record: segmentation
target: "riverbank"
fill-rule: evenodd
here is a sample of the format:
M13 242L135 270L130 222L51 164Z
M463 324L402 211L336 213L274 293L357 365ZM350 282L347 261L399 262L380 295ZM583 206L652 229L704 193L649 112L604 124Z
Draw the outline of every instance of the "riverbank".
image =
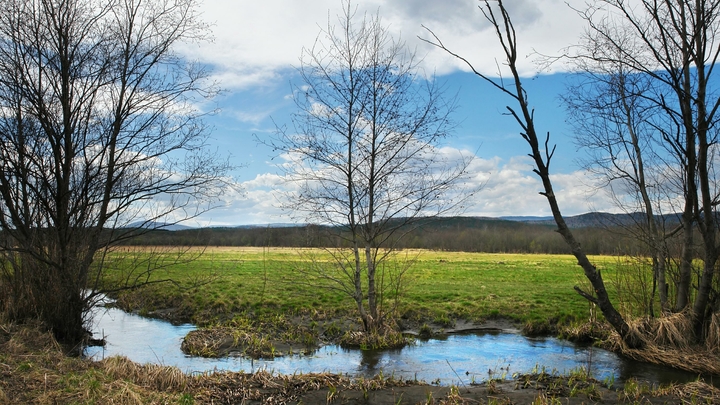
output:
M174 283L156 284L125 292L116 297L118 306L127 311L176 323L191 323L201 328L186 338L183 348L189 354L211 357L220 357L232 353L264 358L313 349L326 344L373 348L385 348L405 345L401 332L426 338L454 329L481 328L488 323L505 322L529 335L557 335L567 331L578 330L591 314L587 302L571 288L583 280L572 258L561 255L526 255L420 251L401 251L389 263L411 264L411 270L405 273L400 295L387 294L383 309L390 312L388 328L376 336L362 336L360 320L352 300L326 279L308 279L307 272L296 270L313 262L328 260L327 253L319 249L272 249L218 247L207 249L186 264L166 252L173 265L163 266L150 279L173 279ZM119 263L137 263L147 253L141 249L117 254ZM596 262L608 274L613 274L615 257L596 257ZM108 271L108 282L115 278L126 279L131 268L118 264L116 272ZM580 336L575 332L574 339L592 340L597 336Z
M296 271L310 262L328 260L320 249L209 248L188 263L171 256L173 262L152 275L151 279L173 279L174 283L156 284L126 292L117 297L119 307L138 314L177 322L189 322L201 327L186 338L183 348L187 354L221 358L229 354L268 358L313 350L327 344L372 348L383 348L405 345L400 332L427 338L467 325L481 327L489 322L508 321L528 336L558 336L576 342L607 342L612 350L642 361L669 365L693 372L718 374L720 363L698 351L670 351L662 349L662 342L645 352L627 351L610 339L612 332L594 307L573 291L573 286L587 283L572 257L565 255L531 255L420 251L404 251L392 260L412 263L411 271L406 274L401 295L388 297L387 306L392 313L389 334L365 337L360 332L361 322L350 298L321 279L308 280L306 271ZM616 281L622 279L623 258L598 256L592 259L607 281L608 290L622 301L627 312L634 308L632 295L622 291ZM148 253L141 249L127 252L118 259L136 263ZM118 276L127 277L127 267L119 273L108 272L108 277ZM703 361L685 362L686 354ZM644 319L637 314L628 313L629 319ZM661 330L672 330L666 322ZM679 340L675 335L667 337L672 341ZM162 262L163 255L154 258Z
M298 316L309 315L317 319L350 314L357 310L352 299L327 277L313 276L307 269L315 263L329 263L330 255L321 249L246 248L214 247L203 250L186 263L169 253L151 253L141 249L117 252L106 275L107 284L124 280L133 275L133 265L151 260L160 268L151 274L149 281L172 279L174 283L161 283L126 292L117 297L122 308L175 322L188 322L201 326L225 322L242 313L247 317ZM535 255L426 251L400 251L385 266L393 268L411 268L404 273L399 289L390 291L386 284L384 309L393 311L394 319L404 322L434 323L446 327L452 327L452 320L482 321L502 316L538 332L555 330L556 326L582 322L592 316L592 308L572 287L587 284L573 257L566 255ZM592 259L608 280L614 276L618 258L598 255Z
M559 376L543 373L519 376L511 381L492 381L478 385L469 384L452 387L439 387L416 381L401 380L386 376L354 379L330 374L278 375L263 371L254 373L212 372L189 375L174 367L158 365L139 365L121 357L111 357L95 362L86 359L67 357L49 333L45 332L37 325L21 325L0 323L0 404L26 403L45 404L163 404L168 403L187 404L325 404L329 402L353 404L458 404L485 403L508 404L539 403L588 404L605 402L667 404L693 400L699 403L717 403L720 399L720 391L702 382L658 387L630 381L620 390L610 389L602 382L587 378L580 374Z

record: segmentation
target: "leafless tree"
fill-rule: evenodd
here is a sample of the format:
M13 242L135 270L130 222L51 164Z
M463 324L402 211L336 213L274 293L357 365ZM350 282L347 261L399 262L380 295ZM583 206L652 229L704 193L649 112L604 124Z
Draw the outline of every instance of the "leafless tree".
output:
M3 310L13 319L41 318L60 341L74 344L84 339L84 315L103 290L100 283L107 254L118 243L148 229L180 221L204 211L219 191L218 184L229 166L206 146L207 133L195 104L215 93L204 70L172 51L178 42L201 40L207 33L206 26L197 19L194 0L7 0L0 10L0 241ZM140 275L128 276L125 288L147 280L148 268Z
M717 39L720 32L720 4L715 1L696 0L627 2L614 0L605 0L593 3L580 13L589 25L584 40L571 56L578 60L592 61L596 66L617 66L651 83L643 100L652 107L648 120L652 125L654 141L664 149L668 160L674 159L673 171L679 174L681 181L679 195L684 203L681 219L683 240L675 309L679 311L689 306L696 340L703 340L713 312L718 310L714 291L715 269L720 251L717 239L718 228L716 208L719 190L714 172L717 144L717 114L720 98L715 88L713 75L720 51ZM693 281L694 234L697 230L701 240L702 269L697 280ZM691 285L697 285L697 291L691 290Z
M502 1L497 0L494 6L488 1L484 1L480 8L486 18L492 25L504 52L504 62L510 72L508 85L503 79L495 79L475 69L469 60L451 51L432 31L428 30L432 37L428 42L442 49L462 61L479 77L510 97L517 103L516 107L507 107L510 114L522 128L521 135L530 148L535 167L534 172L540 177L544 189L541 193L547 200L560 235L564 238L592 286L594 294L587 292L576 286L576 291L588 300L598 305L607 320L619 334L625 343L631 347L641 347L644 343L632 330L610 300L601 274L590 261L564 220L550 178L550 165L556 147L550 145L549 132L544 140L540 139L536 131L534 120L534 112L531 107L519 73L517 69L517 35L510 16Z
M424 78L418 68L418 59L399 41L392 37L377 15L357 19L351 3L347 2L336 26L329 23L327 29L322 31L313 47L303 51L299 71L303 83L294 90L299 111L294 117L294 132L280 130L271 144L288 159L285 174L297 187L297 192L290 195L286 207L302 215L304 220L331 226L342 239L345 247L332 250L334 270L321 272L323 276L354 299L367 332L381 330L387 312L383 313L379 286L384 277L385 261L393 251L393 243L419 221L456 209L470 194L460 186L471 158L461 154L449 155L438 148L453 127L450 117L455 103L444 98L442 88L431 78Z
M576 59L578 76L563 97L568 113L568 119L575 130L576 143L587 152L587 158L583 160L584 166L588 171L595 174L598 187L606 191L619 208L625 211L632 223L610 224L622 229L647 244L653 265L653 283L652 294L647 299L652 302L659 285L659 299L662 312L668 312L668 291L665 287L668 252L666 240L677 232L679 228L665 230L665 211L673 208L670 204L678 189L674 185L682 184L682 179L669 167L670 163L656 151L662 143L654 137L656 122L652 119L657 112L652 83L645 75L627 72L624 67L611 64L598 65L583 59ZM654 316L653 305L647 305L649 315Z
M645 1L598 0L579 11L589 26L580 45L571 49L569 55L592 78L590 86L602 85L602 92L573 100L595 116L592 125L601 124L585 133L594 136L592 146L604 149L596 162L610 182L621 180L638 194L639 208L644 212L653 245L662 250L660 241L670 236L655 223L654 207L663 207L657 202L663 197L665 206L672 207L672 200L681 199L682 250L679 256L679 274L675 309L679 311L691 306L690 315L696 340L717 333L708 330L718 311L715 269L720 251L717 240L718 229L716 208L719 194L714 162L717 157L717 114L720 102L712 77L720 52L717 38L720 33L719 2L702 0ZM487 0L481 7L485 16L493 25L505 53L507 65L511 72L512 85L508 86L476 71L478 75L515 99L521 111L509 110L523 128L523 136L528 142L559 230L572 249L596 291L597 298L579 290L588 300L598 302L606 318L631 347L641 344L609 302L600 275L586 260L563 223L547 173L553 151L546 137L544 155L535 132L532 113L516 69L516 33L501 0L493 8ZM648 173L656 172L652 185L669 184L676 188L664 188L665 196L649 194ZM702 268L693 281L693 260L698 252L702 255ZM701 237L702 249L696 249L694 243L695 232ZM433 44L448 50L436 36ZM657 266L665 252L657 249ZM663 309L669 309L665 296L661 298ZM663 273L662 269L656 268L659 278Z

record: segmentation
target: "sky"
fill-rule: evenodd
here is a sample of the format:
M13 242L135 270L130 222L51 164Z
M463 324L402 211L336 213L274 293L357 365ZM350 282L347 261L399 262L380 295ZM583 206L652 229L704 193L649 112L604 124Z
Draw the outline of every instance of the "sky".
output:
M300 85L297 70L302 49L311 47L322 29L335 22L342 11L342 0L204 0L200 6L201 18L211 25L213 42L181 46L180 52L210 67L212 76L224 91L212 102L217 112L205 120L211 128L211 146L229 157L238 168L232 173L235 187L230 187L214 209L186 223L192 226L219 226L303 222L278 208L285 184L278 166L283 161L258 140L267 139L282 125L292 128L290 118L297 110L292 98L292 85ZM502 53L475 0L355 0L359 15L378 13L394 37L401 39L423 59L422 66L425 72L433 72L451 97L457 95L458 107L452 117L458 124L452 136L441 146L474 153L476 158L472 166L472 181L483 188L469 200L464 216L545 216L550 214L546 200L538 194L542 185L532 170L528 147L519 134L520 129L515 121L504 113L513 100L474 75L458 60L418 39L430 37L423 27L428 27L452 50L465 57L482 73L496 77L502 69ZM566 114L559 97L566 89L568 67L560 63L540 70L537 55L557 55L578 41L584 29L583 21L571 7L583 7L584 0L505 0L514 22L520 46L520 65L539 133L549 133L557 149L551 168L556 193L564 214L574 215L592 211L613 212L615 208L602 192L597 190L577 162L585 155L574 145L572 130L565 122Z

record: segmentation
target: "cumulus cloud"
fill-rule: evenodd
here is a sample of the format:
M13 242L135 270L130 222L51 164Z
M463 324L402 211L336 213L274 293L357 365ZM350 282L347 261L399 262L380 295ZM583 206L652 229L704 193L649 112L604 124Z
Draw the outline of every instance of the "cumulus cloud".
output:
M519 156L506 160L496 157L486 159L476 158L468 169L471 175L463 186L469 189L480 189L467 202L465 211L461 215L494 217L507 216L551 216L546 199L538 193L542 190L542 185L537 175L532 172L531 161L527 156ZM263 173L250 180L237 184L244 192L224 195L223 206L204 215L198 219L198 224L205 226L226 226L250 224L291 223L300 221L280 208L282 200L297 186L277 174ZM565 215L575 215L591 211L618 212L611 199L582 180L588 178L589 174L581 171L571 173L553 175L552 179L561 209ZM452 152L445 149L444 154L448 155Z
M342 2L335 0L304 2L288 0L267 0L263 2L244 0L205 0L202 5L203 18L213 25L215 42L197 47L186 47L180 51L213 67L216 81L234 97L223 106L223 117L230 117L235 123L222 122L236 136L244 131L256 134L272 130L268 115L283 124L292 95L278 90L292 79L303 48L311 47L322 29L337 22L337 16L342 14ZM394 36L400 36L422 58L425 72L442 75L468 69L462 63L418 38L431 38L423 25L431 29L452 50L468 58L479 71L492 76L502 64L502 54L492 29L478 8L483 2L463 0L367 0L353 2L358 14L378 12ZM473 189L482 186L469 202L465 215L503 216L508 215L549 215L546 199L537 193L543 188L527 157L504 156L474 160L466 188ZM520 47L519 68L523 75L530 76L537 73L532 54L555 54L575 42L582 32L582 21L564 0L514 0L505 2L514 21ZM290 215L279 208L279 200L292 184L269 172L277 168L269 164L258 170L266 172L238 184L245 193L226 195L221 207L200 218L207 224L216 225L259 224L293 221ZM562 207L568 215L595 210L611 211L613 207L609 200L578 180L587 177L586 173L576 172L554 176L556 191ZM568 0L571 6L583 8L584 0ZM472 142L481 139L482 134L475 134ZM264 97L273 94L272 102Z
M246 0L205 0L202 5L202 18L213 26L214 42L197 47L186 47L181 50L190 56L215 67L215 77L225 88L243 89L282 79L282 70L298 65L301 50L312 46L321 29L337 22L337 16L342 14L342 2L334 0L319 0L308 2L285 0L268 0L261 2ZM477 6L482 3L464 0L375 0L355 3L358 15L378 12L393 34L403 39L423 57L425 71L443 74L466 68L456 60L443 52L421 41L418 37L430 38L422 26L432 29L448 47L465 56L482 72L492 75L498 72L496 60L502 56L493 32ZM536 71L531 58L525 58L536 51L548 54L555 54L575 41L582 31L582 21L564 0L516 0L506 3L517 29L520 48L520 70L528 76ZM579 0L570 0L568 4L580 6L585 4Z

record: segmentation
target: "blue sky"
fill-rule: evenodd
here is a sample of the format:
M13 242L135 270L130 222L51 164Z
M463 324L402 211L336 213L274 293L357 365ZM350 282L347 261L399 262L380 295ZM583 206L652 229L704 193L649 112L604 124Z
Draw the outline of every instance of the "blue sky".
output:
M212 145L222 153L229 153L234 164L243 166L233 173L236 187L229 190L217 208L188 223L192 225L215 226L292 222L291 216L277 208L284 187L273 152L255 140L272 135L276 125L289 124L291 114L296 111L291 95L291 84L299 84L295 71L303 47L310 47L322 28L342 13L340 0L268 0L261 2L241 0L205 0L201 7L204 19L213 25L214 42L181 48L181 52L212 67L212 75L225 91L215 101L219 111L206 121L212 128ZM417 36L428 37L421 25L427 25L452 49L471 60L478 70L492 76L497 76L501 53L474 0L375 0L355 2L360 14L377 12L393 34L400 37L424 59L423 68L445 84L449 96L457 94L459 106L453 117L460 124L445 147L475 152L477 157L473 167L473 181L485 186L471 201L465 216L549 215L546 202L538 193L542 185L531 170L527 146L519 135L519 127L504 111L512 100L469 72L458 61L418 40ZM537 128L542 133L549 132L558 149L551 168L562 209L569 215L592 211L613 211L613 207L602 194L594 191L588 176L574 162L583 155L573 144L571 129L565 123L565 113L558 96L564 92L568 76L563 65L555 64L550 71L538 72L533 53L556 54L577 41L582 32L583 22L563 0L508 0L507 4L514 18L522 54L521 66L531 105L535 108Z

